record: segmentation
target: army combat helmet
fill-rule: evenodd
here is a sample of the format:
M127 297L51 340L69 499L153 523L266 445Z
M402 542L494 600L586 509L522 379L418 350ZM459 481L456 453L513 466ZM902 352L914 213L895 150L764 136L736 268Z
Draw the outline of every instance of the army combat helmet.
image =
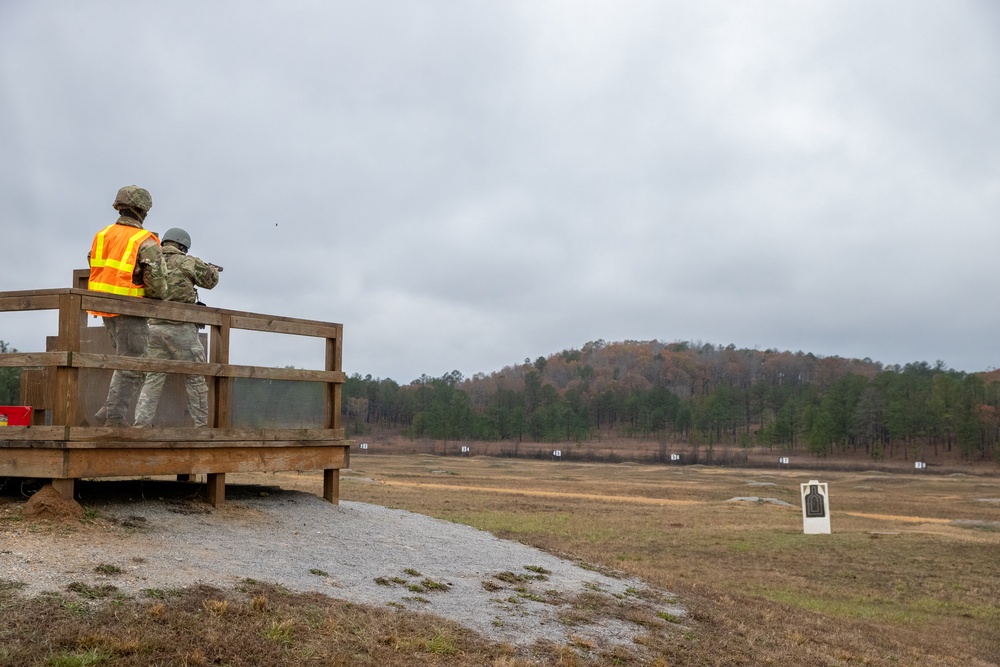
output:
M143 218L152 206L151 194L145 189L134 185L129 185L119 189L112 207L119 211L123 208L131 209Z
M161 243L172 242L181 247L182 251L186 253L191 246L191 238L187 231L181 228L169 228L163 235L161 239Z

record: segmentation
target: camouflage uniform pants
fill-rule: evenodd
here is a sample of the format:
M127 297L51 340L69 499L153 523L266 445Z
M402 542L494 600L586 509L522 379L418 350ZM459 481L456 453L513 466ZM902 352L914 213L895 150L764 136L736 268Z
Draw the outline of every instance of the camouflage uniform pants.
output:
M140 357L146 354L149 337L147 318L125 315L119 315L114 317L104 317L103 322L111 340L115 354L123 356ZM108 425L117 426L125 425L125 421L131 401L143 380L143 373L136 371L115 370L112 375L106 402L97 415L100 422L103 417Z
M149 358L201 362L206 362L205 351L198 335L197 325L191 323L154 323L149 325L150 337L147 355ZM147 427L152 425L167 374L150 372L146 376L136 407L136 427ZM196 427L203 427L207 425L208 408L208 387L203 375L187 375L185 381L188 411Z

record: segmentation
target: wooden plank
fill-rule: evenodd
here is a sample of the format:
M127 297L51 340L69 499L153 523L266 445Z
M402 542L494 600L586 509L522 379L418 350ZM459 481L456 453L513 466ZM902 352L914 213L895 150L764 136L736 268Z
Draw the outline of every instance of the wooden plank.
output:
M0 311L14 311L58 309L60 296L70 294L80 297L82 309L199 323L219 327L223 316L229 316L231 320L230 326L238 329L326 338L339 338L343 325L339 323L269 315L151 299L111 295L80 288L10 291L0 293Z
M251 450L236 448L189 449L75 450L64 450L65 459L64 474L55 476L84 478L118 476L200 474L227 472L270 472L337 469L343 468L345 447L306 447L302 448L262 448Z
M210 377L222 377L339 383L346 382L346 374L341 371L332 371L263 367L227 364L184 362L175 360L165 360L92 353L58 351L60 352L0 353L0 367L38 368L51 367L66 367L111 370L127 370L204 375Z
M218 325L222 317L219 310L195 304L162 301L154 299L111 295L84 290L73 290L78 293L82 301L82 307L86 310L164 319L208 325Z
M230 320L229 326L236 329L318 337L335 337L341 324L253 313L150 299L109 295L83 290L71 290L81 295L85 310L91 310L191 322L213 326L220 326L224 317Z
M163 359L154 359L143 357L131 357L108 354L77 352L71 356L68 363L76 368L83 368L107 370L121 370L145 372L157 372L219 376L223 366L217 364L200 363Z
M209 473L207 476L207 488L208 502L212 505L217 508L224 504L225 496L225 473Z
M29 427L10 426L0 429L0 447L14 447L20 443L35 444L48 441L85 444L92 443L96 446L120 446L121 442L142 446L143 442L156 446L180 443L203 444L209 446L231 446L235 443L248 442L252 443L287 442L331 442L344 440L345 429L318 429L300 428L288 429L242 428L213 429L158 427L145 429L102 427L33 426Z
M139 357L127 357L114 355L77 352L68 357L65 363L73 367L107 370L130 370L144 372L159 372L189 375L203 375L207 377L220 377L341 383L346 382L346 373L288 368L277 368L211 363L202 363Z
M23 291L3 292L0 296L0 312L10 312L44 310L56 310L59 306L59 294L63 291L55 290L46 291Z
M63 351L59 352L12 353L4 353L0 354L0 367L40 368L44 367L65 366L69 365L69 361L70 356L68 352Z
M210 429L174 427L158 427L145 429L96 427L73 427L66 429L65 439L69 441L90 441L102 443L114 440L122 440L158 442L187 442L230 443L244 441L330 441L344 438L344 429L286 428L224 428Z
M228 449L237 448L251 450L276 447L293 449L318 446L325 447L334 447L347 446L350 441L345 439L279 440L262 440L258 441L246 440L224 442L214 441L142 441L121 439L123 440L93 441L32 441L18 440L0 441L0 449L11 451L32 449L63 450L85 450L110 449L118 451L136 449Z
M14 446L17 442L57 440L68 440L69 429L65 426L32 426L28 427L12 426L0 428L0 448L7 446Z
M220 370L219 375L236 378L322 382L342 384L347 380L346 374L340 371L330 371L284 368L245 366L226 364Z
M233 315L231 326L236 329L325 338L337 337L341 325L323 322L257 315Z
M62 450L48 449L0 449L0 476L38 478L65 478L64 452Z
M260 448L251 450L243 448L181 449L134 449L130 450L108 449L66 450L44 449L0 450L0 476L60 479L153 475L204 474L222 472L271 472L342 469L347 467L348 447L317 447L296 448Z

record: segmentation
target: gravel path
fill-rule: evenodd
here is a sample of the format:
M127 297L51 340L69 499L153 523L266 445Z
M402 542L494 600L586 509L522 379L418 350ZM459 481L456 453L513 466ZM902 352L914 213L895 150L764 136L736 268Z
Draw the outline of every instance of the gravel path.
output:
M105 500L85 503L112 524L99 530L85 523L70 530L39 531L26 522L8 522L0 531L0 578L27 583L24 594L33 595L48 590L63 590L72 580L94 585L109 583L132 595L145 589L185 587L199 582L229 589L245 578L279 584L295 591L316 591L341 599L375 605L393 605L433 613L462 624L496 640L524 646L542 639L568 644L571 636L604 644L618 643L635 648L632 638L643 631L638 624L604 616L591 623L568 625L557 618L571 609L570 602L580 594L605 596L612 605L682 617L685 611L664 591L655 603L635 594L650 588L640 580L610 577L519 543L503 540L477 529L405 511L350 501L334 506L311 494L274 488L227 486L227 503L219 510L185 499ZM94 569L99 564L115 565L124 572L105 576Z

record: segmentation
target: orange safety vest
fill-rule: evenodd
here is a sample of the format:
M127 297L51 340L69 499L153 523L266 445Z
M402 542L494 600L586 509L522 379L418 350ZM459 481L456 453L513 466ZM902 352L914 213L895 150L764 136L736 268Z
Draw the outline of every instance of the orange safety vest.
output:
M144 296L144 287L133 283L133 274L136 264L140 245L149 238L159 241L154 233L144 229L115 223L108 226L95 235L90 254L90 275L87 289L113 294L140 297ZM93 315L98 316L113 317L117 314L88 311Z

